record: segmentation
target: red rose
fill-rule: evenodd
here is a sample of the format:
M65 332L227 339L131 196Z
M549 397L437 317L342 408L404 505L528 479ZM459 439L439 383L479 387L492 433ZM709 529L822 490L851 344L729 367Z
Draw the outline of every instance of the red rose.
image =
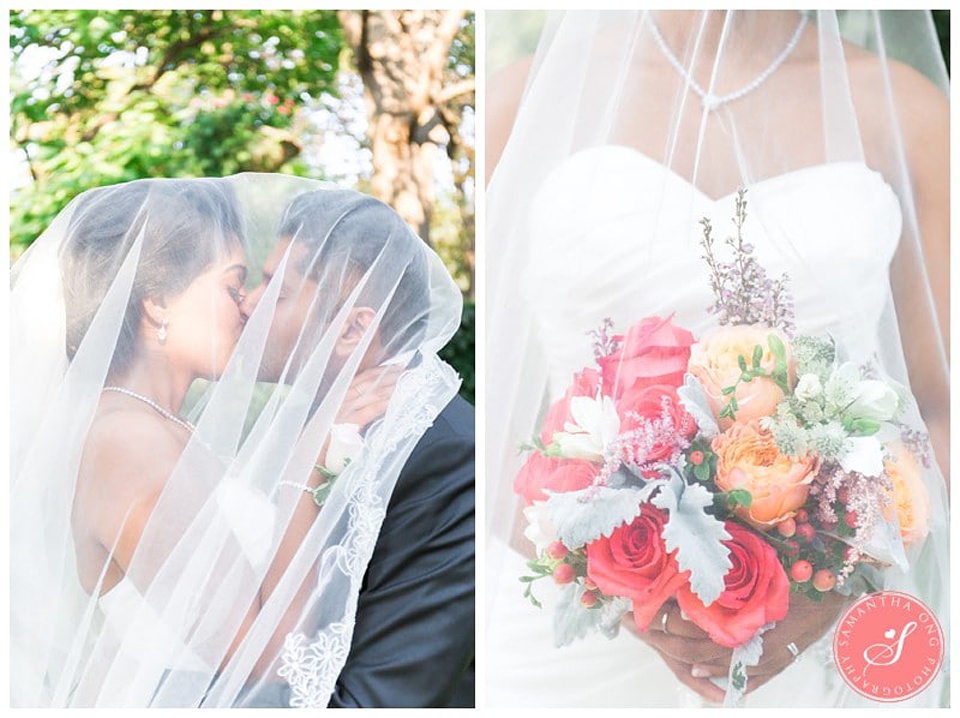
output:
M540 438L545 445L552 444L554 433L564 431L565 423L572 419L569 408L570 400L575 397L587 396L592 398L596 396L600 380L600 373L594 369L588 368L575 374L573 382L564 396L552 405L545 416Z
M630 525L623 525L613 531L609 538L602 537L586 546L587 560L587 576L603 593L613 596L625 596L633 599L635 622L642 630L646 630L658 609L687 581L686 573L680 574L674 553L667 553L662 537L663 526L667 518L667 514L645 503L640 514Z
M774 549L755 533L733 522L726 522L725 526L732 539L723 542L730 550L731 567L724 578L725 589L718 599L706 607L686 583L677 593L677 601L683 612L698 626L707 632L715 643L731 648L744 644L765 624L781 620L787 615L790 583Z
M621 420L620 432L624 433L637 429L643 423L657 421L663 417L665 407L674 430L665 433L662 438L644 456L636 457L637 464L664 460L672 454L678 437L689 438L693 437L697 430L696 422L681 404L675 388L668 385L643 385L639 382L625 392L617 403L617 410Z
M647 317L631 327L625 336L617 336L622 346L616 353L598 360L603 377L604 393L618 399L628 389L658 384L664 384L678 387L682 385L690 356L690 348L694 341L693 333L672 324L672 318Z
M525 499L525 504L529 505L536 501L542 501L548 498L544 490L560 493L588 488L599 472L598 466L582 459L560 459L547 457L535 450L530 456L518 473L514 481L514 491Z

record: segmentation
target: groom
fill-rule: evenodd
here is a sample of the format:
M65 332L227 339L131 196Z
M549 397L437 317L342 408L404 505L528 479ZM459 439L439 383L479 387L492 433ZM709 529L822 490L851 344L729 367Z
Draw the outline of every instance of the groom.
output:
M359 596L356 621L350 652L331 698L330 707L472 707L474 703L474 418L472 406L458 396L447 405L419 441L399 475ZM297 364L297 338L311 314L310 298L327 294L316 286L321 279L308 266L321 270L344 256L377 258L384 240L347 231L321 231L331 224L331 211L342 212L344 206L364 215L367 222L392 224L398 219L390 208L371 197L348 191L316 191L299 196L286 211L278 242L264 264L262 284L248 295L246 310L252 313L266 286L284 265L281 294L287 294L275 313L262 373L267 380L277 380L285 363ZM414 290L408 294L406 287L422 286L422 277L410 282L400 281L391 300L391 309L420 301ZM378 332L399 312L386 311ZM365 251L357 251L357 242L363 242ZM405 331L416 331L416 324Z

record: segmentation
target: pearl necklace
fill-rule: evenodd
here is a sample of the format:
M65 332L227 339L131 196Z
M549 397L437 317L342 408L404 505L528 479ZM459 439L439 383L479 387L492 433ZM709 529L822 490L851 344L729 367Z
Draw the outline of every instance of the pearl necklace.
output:
M192 434L196 428L189 422L178 417L170 412L153 400L147 397L122 387L112 386L105 386L102 391L110 391L120 393L143 402L152 408L163 417L180 426Z
M795 48L807 23L807 17L803 14L793 35L783 50L764 71L752 81L735 92L719 96L706 92L696 81L672 52L652 17L648 13L647 17L655 41L662 53L678 73L683 77L687 84L700 98L705 109L709 111L715 111L722 105L740 98L755 90L769 78L789 56Z

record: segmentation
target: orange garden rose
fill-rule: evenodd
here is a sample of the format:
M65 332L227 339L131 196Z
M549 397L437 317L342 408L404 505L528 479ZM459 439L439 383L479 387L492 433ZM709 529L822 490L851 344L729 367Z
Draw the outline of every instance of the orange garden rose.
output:
M810 484L820 466L816 458L796 459L780 453L770 432L760 428L758 420L748 422L735 424L713 440L712 449L717 455L716 486L725 492L740 488L751 493L752 502L749 508L741 507L737 509L738 515L753 526L762 530L769 529L782 520L793 516L803 505L807 498Z
M786 348L789 383L792 387L796 380L795 365L789 345L781 334L774 329L752 325L718 326L704 334L700 341L692 346L688 369L698 380L704 388L712 410L722 430L729 428L734 422L728 418L719 419L719 414L730 399L721 392L726 387L734 385L741 373L739 357L743 356L748 366L752 366L753 349L759 344L763 350L760 366L769 373L775 368L775 358L768 345L769 334L775 334L783 341ZM784 397L784 392L771 378L757 377L749 382L741 382L735 393L738 405L736 412L736 421L747 421L773 414L777 405Z
M902 538L905 545L922 541L928 533L931 507L929 494L922 480L920 468L915 457L905 446L898 442L887 446L895 458L884 462L885 470L893 483L893 498L892 507L888 506L886 512L888 519L892 518L891 511L895 508Z

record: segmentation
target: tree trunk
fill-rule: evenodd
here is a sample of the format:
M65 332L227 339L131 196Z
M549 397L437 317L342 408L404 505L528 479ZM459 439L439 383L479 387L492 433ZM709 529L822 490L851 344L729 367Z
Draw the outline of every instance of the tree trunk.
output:
M438 10L378 11L339 11L340 21L347 39L353 49L358 70L363 82L369 120L368 136L371 144L373 169L372 189L375 195L392 206L419 234L429 244L429 229L434 198L434 166L437 150L437 140L443 141L439 103L443 96L443 75L450 47L464 14L462 10Z

